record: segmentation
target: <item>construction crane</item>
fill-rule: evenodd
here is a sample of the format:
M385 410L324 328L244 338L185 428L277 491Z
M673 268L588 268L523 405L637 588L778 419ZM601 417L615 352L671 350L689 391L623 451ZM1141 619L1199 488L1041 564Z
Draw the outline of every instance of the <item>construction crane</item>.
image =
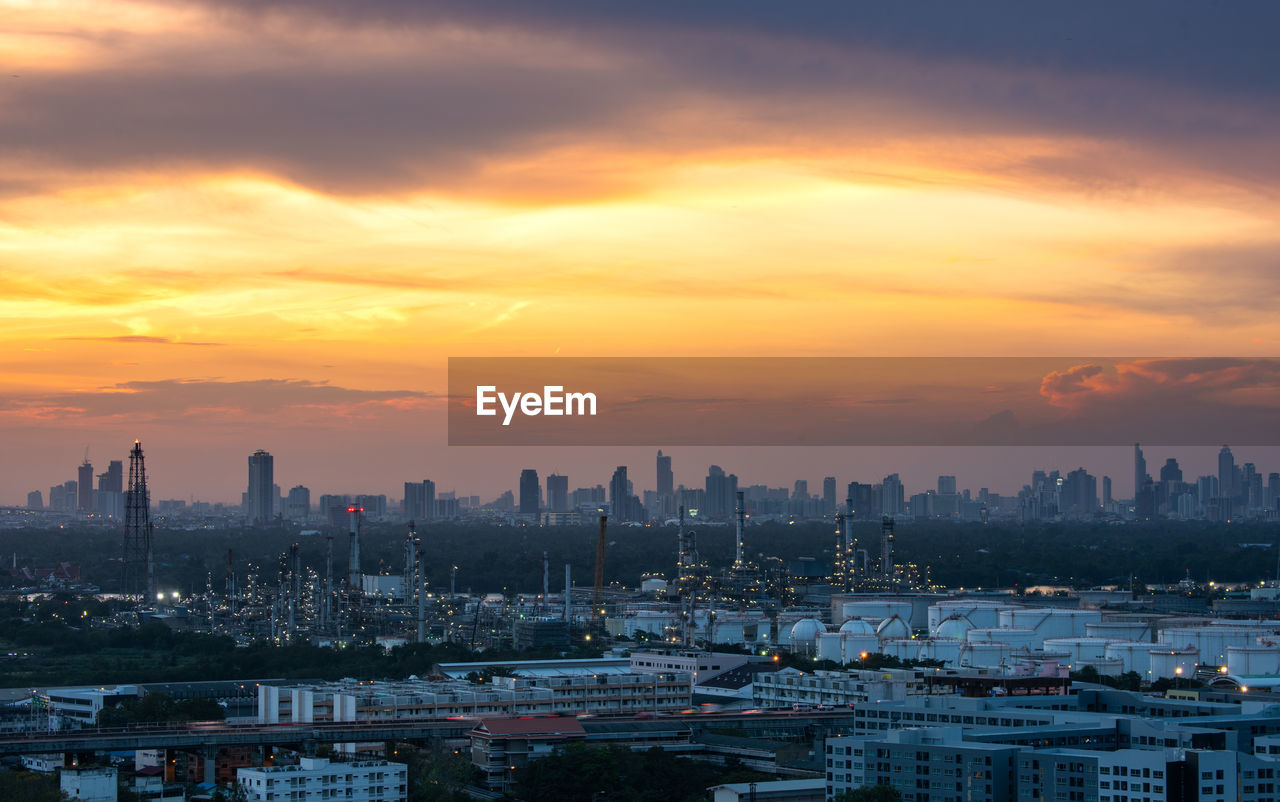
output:
M603 614L602 601L605 555L606 549L606 538L607 516L602 514L599 519L599 527L596 551L594 574L594 586L592 618L597 629L600 626Z

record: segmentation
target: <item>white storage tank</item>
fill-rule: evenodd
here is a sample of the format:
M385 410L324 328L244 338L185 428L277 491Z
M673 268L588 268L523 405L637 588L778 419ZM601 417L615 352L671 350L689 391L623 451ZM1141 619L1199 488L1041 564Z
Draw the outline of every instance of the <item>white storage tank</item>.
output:
M1120 660L1122 664L1122 673L1136 672L1146 679L1151 679L1151 668L1150 653L1152 648L1159 648L1151 643L1143 641L1112 641L1107 643L1105 650L1105 657Z
M840 633L819 633L817 637L817 659L843 663L842 638Z
M816 650L816 639L818 635L825 632L826 628L822 622L812 618L805 618L796 622L791 629L788 639L789 648L792 653L810 655L814 654Z
M1041 639L1054 638L1084 637L1086 633L1086 625L1091 622L1100 622L1102 618L1102 611L1066 608L1044 608L1028 607L1004 610L999 613L1000 627L1014 629L1029 629L1035 631Z
M905 621L911 620L912 604L908 601L876 600L863 601L847 602L843 603L843 619L862 618L877 622L896 616Z
M1182 627L1164 630L1160 633L1161 643L1175 647L1196 649L1199 654L1200 662L1219 666L1226 665L1228 646L1253 646L1258 636L1267 632L1266 628L1248 627L1227 627L1214 625L1201 627Z
M912 633L910 628L905 620L895 615L881 621L876 630L876 635L881 641L899 639L907 639L911 637Z
M936 638L956 640L966 640L968 632L976 627L972 622L961 614L953 614L930 630Z
M916 641L921 644L919 655L921 659L939 660L949 666L955 666L967 644L964 640L940 639L935 638Z
M1189 678L1194 676L1199 656L1198 651L1194 648L1177 648L1154 645L1150 651L1150 676L1154 679L1160 678L1173 679L1180 677L1185 677Z
M1275 675L1280 674L1280 647L1255 645L1253 646L1228 646L1226 665L1229 673L1238 676L1244 676Z
M839 632L851 635L863 635L875 637L875 626L863 619L857 618L850 618L839 627Z
M966 619L976 628L994 628L999 626L999 611L1011 606L1005 603L981 600L971 600L960 599L940 601L928 607L928 628L930 633L936 633L939 626L943 621L956 616Z
M879 641L879 652L903 660L919 660L923 640L909 639L896 639Z
M1151 643L1155 641L1155 633L1150 621L1115 620L1111 618L1105 618L1101 621L1085 623L1086 637L1100 638L1111 641L1136 642L1140 641Z
M959 658L959 665L978 668L995 668L1010 665L1013 653L1013 649L1007 643L993 642L974 642L970 641Z
M1026 629L1016 629L998 628L996 629L972 629L967 634L967 639L970 643L989 642L1005 643L1014 648L1028 650L1041 648L1041 642L1034 631Z
M1105 649L1108 641L1097 638L1054 638L1044 640L1044 647L1045 651L1065 650L1071 655L1067 663L1073 670L1077 670L1077 664L1105 659Z

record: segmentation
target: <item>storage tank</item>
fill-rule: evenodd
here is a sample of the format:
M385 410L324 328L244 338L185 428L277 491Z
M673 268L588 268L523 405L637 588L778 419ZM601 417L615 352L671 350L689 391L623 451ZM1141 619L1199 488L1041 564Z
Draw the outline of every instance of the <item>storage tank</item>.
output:
M1229 673L1237 676L1280 675L1280 647L1255 645L1253 646L1229 646L1227 650L1227 658L1226 665Z
M1151 675L1151 669L1150 652L1152 648L1158 648L1151 643L1144 641L1111 641L1106 644L1105 651L1106 657L1120 660L1122 665L1121 673L1136 672L1145 679L1149 679Z
M791 653L811 655L815 653L817 636L827 630L822 622L812 618L805 618L796 622L790 630L788 641Z
M953 614L931 629L935 637L956 640L966 640L968 632L976 627L974 623L962 615L958 614Z
M904 621L909 621L912 610L912 604L908 601L876 600L848 602L843 603L843 619L856 618L862 618L877 622L896 616Z
M912 633L908 624L901 618L895 615L880 622L876 630L876 636L880 641L898 639L907 639L911 637Z
M1083 638L1061 638L1045 639L1044 644L1045 651L1064 650L1070 654L1070 658L1067 664L1074 670L1078 670L1076 664L1105 659L1105 648L1108 641L1098 638Z
M1034 631L1026 629L1014 629L999 628L995 629L972 629L967 634L967 640L972 643L985 642L995 642L1007 644L1014 648L1030 650L1040 648L1041 644L1040 639Z
M843 663L842 639L840 633L818 633L817 638L817 659L826 660Z
M1189 678L1194 676L1199 655L1195 648L1174 648L1156 645L1151 648L1150 655L1150 675L1152 679L1159 678L1174 679L1178 677L1185 677Z
M1254 645L1258 636L1269 631L1265 628L1239 626L1231 627L1214 625L1201 627L1182 627L1163 630L1160 634L1161 643L1180 648L1193 648L1197 650L1200 662L1220 666L1226 664L1228 646L1245 646Z
M1100 638L1111 641L1120 641L1133 642L1144 641L1150 643L1155 641L1155 630L1149 621L1115 620L1106 617L1102 621L1085 623L1086 637Z
M1009 665L1011 661L1013 650L1008 644L997 642L971 642L967 643L959 659L959 665L978 668L994 668Z
M904 660L917 660L919 654L922 641L913 639L878 640L878 651L883 654Z
M875 636L875 627L866 620L858 618L850 618L839 627L839 632L851 635L858 635Z
M999 626L999 611L1012 606L1006 603L980 600L957 599L941 601L928 606L928 628L930 633L935 633L942 622L954 616L959 616L969 620L974 628L995 628Z
M920 658L941 661L949 666L955 666L966 646L966 642L962 640L933 638L915 641L921 645L919 652Z
M1041 639L1052 638L1082 637L1086 635L1086 623L1102 621L1101 611L1066 608L1040 608L1028 607L1002 610L999 614L1001 628L1030 629L1036 632Z
M820 633L817 637L819 659L830 660L843 664L858 662L866 655L874 654L880 651L880 644L875 635L856 635L842 632Z

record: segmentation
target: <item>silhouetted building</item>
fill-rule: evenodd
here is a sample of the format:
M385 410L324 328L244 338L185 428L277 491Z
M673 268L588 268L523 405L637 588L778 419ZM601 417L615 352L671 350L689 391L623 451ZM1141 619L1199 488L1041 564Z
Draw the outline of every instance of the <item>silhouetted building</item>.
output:
M834 517L837 508L836 477L824 477L823 484L823 517Z
M93 465L87 460L78 467L77 486L77 500L76 509L80 512L88 513L94 510L93 496L94 478Z
M547 508L553 512L569 512L568 477L564 475L552 474L547 477Z
M259 449L248 457L248 483L246 516L250 523L260 525L270 522L274 514L274 503L276 495L273 473L273 458L267 451Z
M291 488L286 499L284 511L287 518L294 521L304 521L310 516L310 492L307 487L299 485Z
M1218 491L1220 496L1230 498L1236 496L1238 492L1235 483L1236 468L1232 452L1228 446L1224 445L1220 451L1218 458Z
M519 484L519 506L518 511L519 515L537 517L541 504L541 487L536 469L524 469L521 473Z
M41 491L35 490L37 491L32 491L27 494L27 508L34 510L43 510L43 497Z
M107 471L98 475L97 479L99 492L106 492L123 493L124 487L123 464L122 460L113 460L109 462Z

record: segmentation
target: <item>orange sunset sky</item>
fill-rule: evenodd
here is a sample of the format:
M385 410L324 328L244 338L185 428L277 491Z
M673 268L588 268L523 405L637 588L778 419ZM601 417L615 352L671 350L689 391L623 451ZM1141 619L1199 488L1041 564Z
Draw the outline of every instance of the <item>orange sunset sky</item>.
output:
M442 487L489 496L513 485L522 463L570 473L571 487L606 482L613 465L638 455L637 483L651 487L652 451L577 450L546 457L522 450L445 448L445 366L448 356L749 355L1027 355L1276 356L1279 340L1280 60L1272 38L1280 12L1272 3L968 4L737 3L455 2L300 0L293 2L101 2L0 0L0 504L73 477L86 445L99 470L142 437L158 496L238 501L249 450L272 451L280 485L397 494L400 481L433 476ZM773 485L795 478L805 457L679 452L677 481L698 483L709 460ZM1009 482L1036 467L1074 468L1028 452L1007 475L948 457L963 486ZM873 479L902 466L835 451L821 456L808 480L860 463ZM924 457L903 457L930 481Z

